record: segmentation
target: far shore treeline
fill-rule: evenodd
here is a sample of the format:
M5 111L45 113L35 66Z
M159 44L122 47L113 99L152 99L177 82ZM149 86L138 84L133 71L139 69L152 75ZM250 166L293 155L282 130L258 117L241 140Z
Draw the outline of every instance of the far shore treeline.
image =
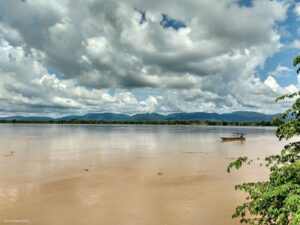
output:
M7 123L30 124L126 124L131 125L129 124L136 125L134 124L147 125L191 125L214 126L272 126L272 125L271 121L267 121L247 122L239 122L217 121L213 121L205 120L207 121L195 120L186 120L164 121L113 121L93 120L0 120L0 123Z

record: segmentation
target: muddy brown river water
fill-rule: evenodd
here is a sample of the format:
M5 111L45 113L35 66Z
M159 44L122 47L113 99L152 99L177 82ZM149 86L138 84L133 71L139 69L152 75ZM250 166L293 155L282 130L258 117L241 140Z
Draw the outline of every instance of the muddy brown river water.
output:
M273 128L221 127L179 126L141 126L101 125L35 125L3 124L0 128L0 225L20 224L41 225L232 225L239 224L238 220L231 219L235 206L243 201L245 194L234 190L234 185L238 183L263 180L267 178L267 170L256 163L252 166L247 166L230 174L226 173L226 166L234 158L245 155L251 158L261 157L278 152L284 144L276 139ZM245 142L221 142L220 137L239 130L248 134Z

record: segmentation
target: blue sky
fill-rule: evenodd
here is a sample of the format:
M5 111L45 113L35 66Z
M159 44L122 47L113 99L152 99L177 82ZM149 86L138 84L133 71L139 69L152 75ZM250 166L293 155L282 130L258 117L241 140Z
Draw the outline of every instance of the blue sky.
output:
M291 47L291 46L295 40L299 39L300 35L299 28L299 16L296 15L294 6L300 1L289 1L291 2L290 6L287 11L286 15L286 19L284 21L276 22L275 27L282 32L281 39L281 43L284 45L281 50L280 50L270 57L267 58L263 67L259 67L257 71L257 75L263 80L267 78L270 72L276 70L276 67L281 66L289 68L292 71L284 73L286 74L277 78L278 83L282 86L287 86L291 84L297 84L297 77L295 72L295 69L292 64L292 59L299 54L299 49ZM253 7L253 0L237 0L238 4L243 7Z
M249 7L253 6L253 1L251 0L237 0L237 3L241 6Z
M299 27L299 19L296 15L293 7L290 7L288 11L286 21L276 23L276 26L284 32L287 32L281 36L281 41L284 46L280 51L267 59L265 64L263 68L258 71L262 79L265 79L270 71L274 71L278 65L284 66L289 68L293 71L296 71L292 64L292 59L299 54L299 49L291 47L294 41L298 39L300 34L298 29ZM279 84L283 86L289 85L291 83L296 83L297 81L296 72L290 72L292 73L287 73L288 77L282 77L278 78Z
M56 116L94 112L138 113L149 112L167 113L178 112L216 112L253 111L271 113L283 111L285 104L274 104L274 99L281 94L298 90L300 82L291 63L294 56L299 55L300 43L300 30L298 26L300 15L300 5L298 1L286 0L185 0L168 0L155 2L130 0L125 2L115 0L73 1L69 0L37 1L30 0L24 1L0 1L0 115L45 115Z

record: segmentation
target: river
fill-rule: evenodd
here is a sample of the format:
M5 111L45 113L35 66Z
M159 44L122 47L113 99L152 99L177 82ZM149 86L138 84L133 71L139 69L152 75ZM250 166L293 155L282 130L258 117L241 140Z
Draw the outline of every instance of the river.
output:
M234 185L244 182L267 180L268 171L257 162L229 174L225 170L228 163L239 156L247 156L254 159L279 152L284 143L278 141L274 134L275 128L233 127L176 126L108 125L37 125L1 124L0 132L0 224L69 225L207 225L237 225L240 221L231 218L235 206L245 200L245 194L234 190ZM220 136L226 136L235 131L247 133L246 142L220 142Z

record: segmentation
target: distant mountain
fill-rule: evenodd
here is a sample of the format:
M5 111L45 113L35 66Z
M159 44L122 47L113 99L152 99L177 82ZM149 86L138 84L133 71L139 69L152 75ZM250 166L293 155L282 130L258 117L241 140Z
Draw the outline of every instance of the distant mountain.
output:
M220 114L216 113L207 113L203 112L189 113L179 113L171 114L167 115L168 119L171 120L204 120L217 121L238 122L248 122L267 121L271 121L272 119L275 115L269 115L261 113L252 112L240 111L236 111L238 112Z
M228 114L224 114L226 120L231 121L237 121L235 120L242 121L250 121L248 122L257 121L262 121L260 120L266 121L270 121L277 115L271 115L254 112L241 111L237 111L237 112L230 113Z
M67 116L59 118L41 117L32 117L34 116L26 117L20 116L4 117L0 118L0 120L7 120L30 121L48 121L52 120L56 121L61 120L67 121L74 120L84 120L88 121L92 120L105 121L163 121L186 120L204 120L215 121L238 122L252 122L267 121L271 121L275 115L270 115L261 113L244 111L236 111L238 112L226 113L223 114L213 113L198 112L192 113L172 113L174 114L163 115L156 113L135 114L130 116L125 114L105 113L91 113L83 115L75 115Z
M11 116L9 117L0 117L0 120L4 120L11 121L15 120L20 121L49 121L54 119L50 117L39 117L31 116L27 117L23 116Z
M129 115L123 114L105 113L91 113L86 115L78 116L75 115L63 117L55 119L56 120L93 120L110 121L123 121L130 120L131 117Z
M143 114L136 114L131 116L130 119L130 120L137 121L159 121L168 120L167 116L156 113L147 113Z

